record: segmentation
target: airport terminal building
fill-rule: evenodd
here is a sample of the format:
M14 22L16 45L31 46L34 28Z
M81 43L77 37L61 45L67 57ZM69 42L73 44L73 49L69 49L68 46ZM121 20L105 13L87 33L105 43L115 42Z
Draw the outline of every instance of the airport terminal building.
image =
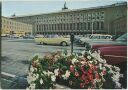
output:
M71 33L73 33L77 35L82 34L89 34L93 33L104 34L110 34L114 35L119 34L123 34L127 32L127 2L122 2L124 3L118 3L110 5L97 7L85 8L81 9L77 9L71 10L66 7L66 4L64 4L64 7L61 11L49 13L45 13L36 15L16 16L11 17L11 19L21 22L29 24L32 24L32 31L33 35L40 34L60 34L67 35Z

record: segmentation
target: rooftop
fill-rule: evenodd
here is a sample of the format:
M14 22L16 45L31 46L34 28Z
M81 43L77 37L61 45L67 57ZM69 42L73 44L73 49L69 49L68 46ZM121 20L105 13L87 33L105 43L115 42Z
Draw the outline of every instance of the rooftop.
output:
M79 11L89 10L96 9L100 9L112 7L118 6L127 5L127 2L122 2L120 3L115 3L110 5L102 6L94 7L86 8L76 9L72 9L72 10L67 8L65 9L59 10L61 11L47 13L31 14L25 15L16 16L16 15L12 17L9 18L13 18L24 17L34 16L39 15L41 15L54 14L66 12L69 12L74 11L72 12Z

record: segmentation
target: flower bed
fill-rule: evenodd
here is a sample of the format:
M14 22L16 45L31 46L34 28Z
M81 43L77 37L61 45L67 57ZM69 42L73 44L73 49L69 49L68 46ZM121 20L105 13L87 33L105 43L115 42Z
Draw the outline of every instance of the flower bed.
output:
M29 70L27 79L29 84L29 89L35 89L33 88L41 89L45 89L56 88L53 86L57 83L65 85L71 88L75 88L79 89L83 88L87 89L91 88L93 89L106 88L108 89L109 87L110 89L115 88L121 88L121 84L119 82L120 77L122 77L123 76L119 73L120 71L120 69L119 68L115 66L109 65L106 62L106 60L102 59L98 53L96 52L91 53L90 51L88 52L83 52L82 54L78 56L78 54L71 55L66 52L62 52L50 53L44 56L44 58L40 58L37 56L35 56L32 60Z

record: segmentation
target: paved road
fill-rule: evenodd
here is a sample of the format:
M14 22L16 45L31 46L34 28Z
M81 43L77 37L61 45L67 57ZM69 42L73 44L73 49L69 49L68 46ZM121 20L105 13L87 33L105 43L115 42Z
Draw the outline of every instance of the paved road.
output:
M21 39L16 39L14 40L2 40L2 62L1 62L2 64L1 69L2 67L2 72L4 72L16 75L26 75L27 73L28 68L29 64L29 60L36 54L40 55L40 57L42 57L46 54L44 53L51 52L60 51L66 49L69 51L70 51L70 46L63 47L61 46L44 45L38 45L34 43L34 40L29 40L25 39L27 40ZM74 47L74 51L75 51L79 52L85 48L82 47Z

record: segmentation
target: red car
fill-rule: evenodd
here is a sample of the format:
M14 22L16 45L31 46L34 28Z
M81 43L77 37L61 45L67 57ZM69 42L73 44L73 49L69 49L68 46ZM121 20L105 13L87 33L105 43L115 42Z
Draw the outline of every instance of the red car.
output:
M110 45L112 46L109 45L107 48L107 46L105 47L101 47L97 49L100 51L101 56L107 60L107 63L112 64L120 64L126 62L127 62L127 46L114 46Z

